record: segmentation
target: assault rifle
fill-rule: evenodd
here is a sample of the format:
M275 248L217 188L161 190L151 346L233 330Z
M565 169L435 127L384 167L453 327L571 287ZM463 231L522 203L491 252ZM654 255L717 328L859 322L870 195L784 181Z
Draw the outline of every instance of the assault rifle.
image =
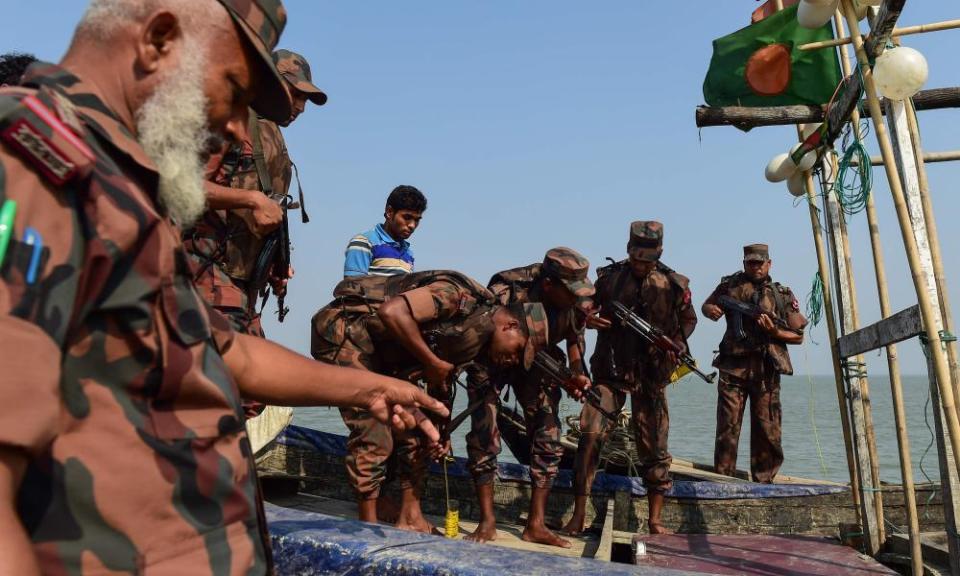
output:
M726 316L737 339L740 340L746 339L747 335L743 327L743 316L747 316L755 320L767 313L757 305L743 302L726 295L723 295L718 297L718 304L724 311ZM772 315L766 314L776 326L794 332L799 332L783 320Z
M622 324L633 331L663 352L673 352L679 361L707 383L713 383L716 378L716 372L706 374L697 367L695 359L687 353L662 331L648 322L618 301L614 301L613 305L615 314Z
M533 365L540 369L555 383L561 385L571 379L574 375L568 367L555 359L545 351L542 350L536 353ZM616 423L619 417L619 413L613 413L606 409L602 406L600 393L595 388L591 388L583 392L584 400L612 422Z
M253 274L253 286L263 286L261 293L263 297L261 311L269 297L270 289L268 284L271 273L281 278L286 278L289 273L291 250L287 210L299 208L299 204L293 200L288 194L278 200L283 213L281 226L267 237L257 259ZM278 321L282 323L289 310L284 303L286 292L286 285L279 292L274 291L277 298L278 310Z

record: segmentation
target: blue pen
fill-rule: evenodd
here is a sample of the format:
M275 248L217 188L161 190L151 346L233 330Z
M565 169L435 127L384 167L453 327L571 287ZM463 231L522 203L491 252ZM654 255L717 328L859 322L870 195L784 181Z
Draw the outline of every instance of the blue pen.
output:
M37 230L31 227L27 227L22 240L23 244L33 247L26 275L26 284L31 285L35 283L37 278L43 247L42 237Z

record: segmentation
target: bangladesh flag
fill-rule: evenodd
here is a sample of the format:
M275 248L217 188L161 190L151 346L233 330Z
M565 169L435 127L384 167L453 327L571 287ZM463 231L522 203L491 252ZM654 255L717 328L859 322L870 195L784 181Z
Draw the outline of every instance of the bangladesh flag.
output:
M832 24L828 23L820 29L812 30L801 27L797 21L797 6L794 5L736 32L713 42L713 55L703 87L705 102L712 106L775 106L800 104L821 105L828 103L842 78L836 50L831 48L801 52L797 47L804 44L833 38Z

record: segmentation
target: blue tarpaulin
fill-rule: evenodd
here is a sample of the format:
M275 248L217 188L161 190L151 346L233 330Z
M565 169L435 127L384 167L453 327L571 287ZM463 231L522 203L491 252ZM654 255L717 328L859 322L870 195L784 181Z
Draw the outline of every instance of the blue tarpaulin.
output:
M713 500L736 499L776 498L825 495L846 492L846 488L834 485L734 483L702 481L688 481L676 480L667 496L675 498L704 499ZM337 456L346 456L346 437L297 426L291 425L276 439L278 443ZM646 491L641 478L607 474L601 471L597 473L592 492L596 494L629 491L636 496L644 496ZM498 463L498 476L501 480L528 481L529 476L528 466L514 463ZM469 477L465 458L456 458L456 462L448 465L448 474L457 477ZM572 488L572 471L561 470L554 485L563 488ZM442 469L434 464L432 470L437 473L442 473Z
M633 575L666 576L694 576L698 573L653 567L641 567L517 550L409 532L375 524L337 518L321 514L283 508L268 504L266 508L277 574L357 576L411 576L432 575L481 576L504 575L543 576L576 575L622 576Z

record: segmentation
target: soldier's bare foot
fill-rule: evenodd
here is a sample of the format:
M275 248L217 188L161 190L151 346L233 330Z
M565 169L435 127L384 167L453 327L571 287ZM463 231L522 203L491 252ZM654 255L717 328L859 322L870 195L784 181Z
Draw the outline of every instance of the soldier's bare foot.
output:
M572 536L580 536L584 531L585 518L584 515L579 515L575 513L571 518L560 530L561 533Z
M528 524L521 536L524 541L570 549L571 545L569 541L558 536L544 526L532 526Z
M667 528L658 522L654 522L648 521L648 528L650 534L674 534L674 531Z
M402 530L427 534L442 535L442 533L432 524L422 517L420 520L411 522L402 519L397 521L395 527Z
M481 543L491 541L495 541L497 538L497 532L496 523L494 522L481 521L473 533L465 536L465 540Z
M377 501L376 514L379 521L392 524L398 522L400 514L400 509L396 501L391 496L381 496Z

